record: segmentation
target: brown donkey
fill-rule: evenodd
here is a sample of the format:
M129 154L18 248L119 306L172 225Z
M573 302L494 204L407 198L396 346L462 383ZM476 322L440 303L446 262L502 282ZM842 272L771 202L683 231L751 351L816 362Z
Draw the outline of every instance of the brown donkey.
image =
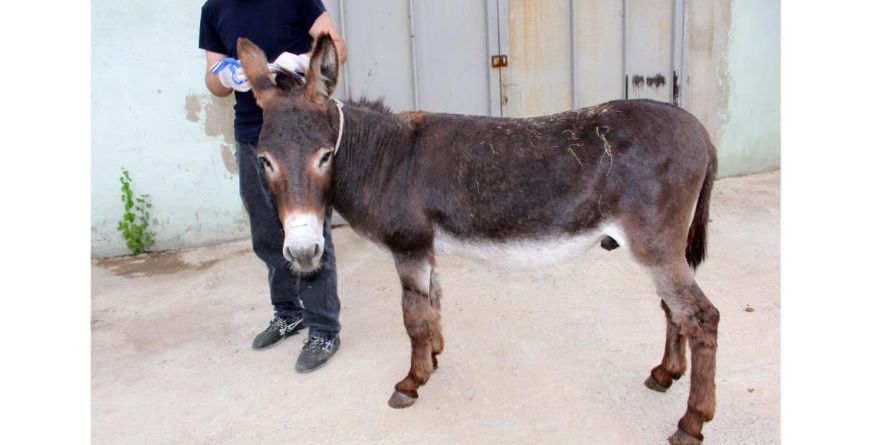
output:
M703 126L690 114L672 105L650 101L615 101L585 109L535 118L517 119L416 112L393 114L381 102L338 102L331 98L340 69L332 39L322 35L315 43L306 80L269 71L265 54L245 38L238 42L239 56L265 118L257 150L285 232L283 251L294 273L309 274L319 268L324 244L322 230L326 206L331 205L361 234L391 251L401 282L403 318L413 348L408 376L396 384L389 406L402 409L416 402L419 387L427 382L444 347L440 323L441 290L436 277L434 254L456 253L507 266L537 267L581 253L603 240L606 247L624 246L651 275L668 321L663 361L652 370L645 386L663 392L686 372L685 346L688 339L692 362L688 407L670 441L674 444L700 444L703 423L713 418L715 409L715 362L719 313L695 282L693 270L704 258L708 205L717 164L715 150Z

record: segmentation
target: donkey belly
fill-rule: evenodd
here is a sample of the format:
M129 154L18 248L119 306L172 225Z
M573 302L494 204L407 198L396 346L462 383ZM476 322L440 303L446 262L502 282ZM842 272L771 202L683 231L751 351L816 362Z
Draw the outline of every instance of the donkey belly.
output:
M484 239L467 239L457 237L439 228L435 228L434 241L434 251L438 254L452 254L475 260L485 265L506 269L533 269L559 263L565 260L575 257L596 246L604 236L610 236L623 246L627 245L624 234L617 223L609 222L583 233L571 235L498 240Z

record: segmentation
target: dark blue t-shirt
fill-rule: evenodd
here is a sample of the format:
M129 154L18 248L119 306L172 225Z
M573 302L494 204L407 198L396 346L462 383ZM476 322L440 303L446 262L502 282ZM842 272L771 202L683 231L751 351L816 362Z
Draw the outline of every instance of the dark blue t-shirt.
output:
M247 37L264 51L271 62L285 51L300 55L311 50L312 38L308 32L313 23L326 9L320 0L208 0L202 8L199 38L199 48L238 59L236 47L237 37ZM243 93L235 91L236 102L234 127L236 141L257 143L262 124L262 111L258 106L251 91Z

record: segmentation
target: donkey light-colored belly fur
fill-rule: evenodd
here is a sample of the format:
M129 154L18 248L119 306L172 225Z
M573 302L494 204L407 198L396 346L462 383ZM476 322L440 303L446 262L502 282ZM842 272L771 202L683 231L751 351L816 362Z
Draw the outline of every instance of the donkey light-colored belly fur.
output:
M505 241L489 240L460 239L437 227L434 232L434 252L438 254L451 254L471 259L483 264L505 269L532 269L555 264L578 256L597 245L605 235L614 239L622 246L626 246L627 240L621 227L613 220L602 224L584 233L577 235L554 235L547 237L509 240Z

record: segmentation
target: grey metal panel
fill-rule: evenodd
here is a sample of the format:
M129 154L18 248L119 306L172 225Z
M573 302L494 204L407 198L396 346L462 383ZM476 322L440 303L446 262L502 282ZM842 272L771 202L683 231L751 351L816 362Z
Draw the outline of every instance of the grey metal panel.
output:
M411 64L411 54L409 26L409 0L348 0L343 3L345 8L344 15L346 26L345 32L349 49L349 59L347 65L350 94L353 99L365 96L372 99L382 97L396 111L413 109L413 76ZM328 8L334 2L326 2Z
M499 45L499 54L510 56L510 36L509 25L510 21L509 4L509 0L497 0L497 7L498 29L499 37L498 41ZM501 108L501 116L509 117L513 115L513 104L510 98L510 89L513 84L509 79L509 67L503 67L497 69L500 78L499 101Z
M686 59L684 50L686 42L686 11L685 4L686 0L674 0L673 23L673 39L672 48L673 57L672 61L673 73L673 83L672 88L674 92L672 99L674 104L679 106L683 106L683 96L682 91L685 80L685 69Z
M570 0L570 9L569 13L570 21L570 43L571 59L570 63L571 77L571 101L572 109L578 109L578 82L577 78L578 74L577 59L577 11L576 0Z
M672 101L672 69L673 61L672 54L673 0L626 0L625 22L626 32L625 54L629 98L647 98L668 102Z
M444 2L433 0L414 0L415 47L420 108L427 111L482 115L490 115L490 87L489 76L490 52L488 45L486 2L475 0L449 0ZM493 91L497 100L499 91Z
M503 47L500 51L509 55L510 66L502 71L502 92L508 98L503 108L504 115L525 116L544 114L588 106L624 97L624 89L623 0L498 0L503 7L500 18L500 34L503 45L507 42L509 48Z
M572 105L572 95L570 9L569 0L510 0L508 4L509 64L506 83L512 115L516 117L554 113L570 109Z
M539 115L596 104L625 96L625 74L642 76L642 81L633 86L628 78L628 96L671 100L674 70L681 78L682 54L670 48L681 48L682 8L672 6L683 0L454 0L326 0L326 6L348 43L350 57L337 95L343 98L345 89L349 89L351 97L383 97L396 110L419 108L430 111L513 116ZM497 69L490 68L490 55L508 54L509 67Z
M503 53L500 49L499 14L499 0L486 0L486 21L488 64L487 63L488 83L488 90L489 115L494 116L502 116L501 92L501 73L499 69L495 69L491 67L491 56Z
M576 88L577 108L594 105L610 100L624 98L623 33L623 0L575 0L576 42Z
M413 86L413 109L420 109L420 96L418 80L418 72L416 48L415 13L414 0L409 0L409 8L408 12L409 18L409 28L411 57L410 62L412 72Z

